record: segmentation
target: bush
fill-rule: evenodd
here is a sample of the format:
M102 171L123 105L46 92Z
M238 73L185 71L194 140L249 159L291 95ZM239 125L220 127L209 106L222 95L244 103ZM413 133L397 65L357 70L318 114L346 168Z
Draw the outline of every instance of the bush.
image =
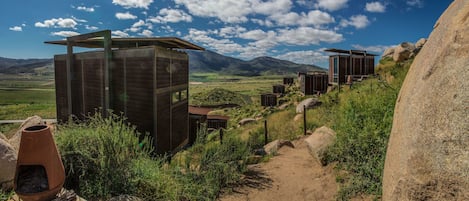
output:
M57 132L56 139L58 147L62 156L62 160L65 167L67 178L65 186L76 190L81 195L88 198L105 198L111 195L116 195L130 193L134 190L130 182L132 175L129 170L132 163L132 159L148 157L150 152L150 146L140 146L143 144L151 144L149 138L140 136L135 130L135 128L126 123L124 119L114 115L107 118L104 118L97 114L90 117L88 121L78 124L69 123L68 125L60 126ZM139 141L139 137L142 137L142 142Z

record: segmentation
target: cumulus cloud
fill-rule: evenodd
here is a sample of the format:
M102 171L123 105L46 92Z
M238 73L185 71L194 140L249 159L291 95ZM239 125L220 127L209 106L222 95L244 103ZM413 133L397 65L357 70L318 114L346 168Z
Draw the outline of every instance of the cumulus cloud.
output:
M355 16L351 16L349 20L343 19L341 20L340 25L341 26L343 27L352 26L358 29L361 29L367 27L370 23L370 22L367 17L368 16L362 15L353 15Z
M125 38L125 37L129 37L129 34L125 32L118 30L114 31L112 31L112 35L115 36Z
M343 36L341 34L331 31L308 27L301 27L294 29L279 29L277 32L273 31L265 31L258 29L246 31L240 31L242 28L232 27L224 27L226 28L219 31L190 29L188 34L185 39L203 44L204 46L223 54L239 53L239 56L243 58L250 58L267 54L271 49L279 45L316 45L322 42L333 43L339 42L343 40ZM237 43L233 40L226 38L218 38L215 36L226 36L229 31L238 30L239 33L231 35L229 36L253 41L243 45Z
M353 44L352 47L356 49L363 50L365 50L369 52L372 52L380 54L384 52L386 49L396 46L394 45L380 45L364 46L356 44Z
M95 26L85 25L85 28L88 30L96 30L99 28Z
M130 8L143 8L148 9L148 6L154 1L152 0L113 0L112 3L116 5L119 5L127 9Z
M407 0L406 3L408 5L414 7L422 8L424 5L424 4L423 0Z
M381 13L385 12L386 7L385 6L385 5L380 2L369 2L371 3L366 3L365 10L369 12L374 12Z
M134 15L129 12L121 13L120 14L119 12L115 14L115 17L120 20L136 19L138 17Z
M335 19L329 14L325 12L318 10L313 10L306 14L307 13L301 13L299 14L294 12L290 12L286 14L275 14L269 17L269 18L277 23L277 25L286 26L297 25L306 26L310 25L319 26L321 25L330 23L335 22Z
M263 26L271 27L275 25L274 24L273 22L269 20L265 20L257 19L254 18L250 20L252 21L252 22L260 25Z
M94 12L95 10L93 7L79 6L75 8L78 10L79 10L87 12Z
M284 60L288 60L296 63L309 64L322 63L327 62L328 58L328 56L322 51L317 51L310 50L306 51L297 51L287 52L287 53L275 56L275 58Z
M52 18L54 19L46 20L43 22L36 22L35 25L37 27L50 28L48 27L61 28L71 28L75 29L75 27L77 24L77 23L74 19L68 18L62 19L64 18Z
M143 30L141 34L140 32L139 35L146 37L152 37L153 33L151 30L145 29L147 30Z
M229 26L221 28L220 29L218 32L219 36L226 38L230 38L237 37L242 33L246 31L247 29L238 25L239 26Z
M57 32L52 32L51 35L56 36L67 37L79 35L80 33L72 31L61 31Z
M269 0L265 1L257 0L226 0L222 1L218 0L175 0L176 4L185 6L191 14L196 16L203 17L215 17L223 22L228 23L241 23L249 21L247 15L256 14L271 15L277 13L284 13L290 10L292 5L291 0Z
M315 28L307 27L300 27L296 29L284 29L279 31L278 37L278 41L288 44L293 45L317 45L321 42L334 43L341 42L343 39L343 35L330 30L323 30Z
M14 27L10 27L9 30L14 31L20 32L23 31L21 26L12 26Z
M317 2L316 7L325 9L330 11L334 11L339 10L348 6L347 5L348 0L317 0Z
M169 23L186 22L191 22L193 17L182 10L176 9L172 9L164 8L159 11L159 16L154 17L150 17L148 20L154 23L166 23L171 22Z

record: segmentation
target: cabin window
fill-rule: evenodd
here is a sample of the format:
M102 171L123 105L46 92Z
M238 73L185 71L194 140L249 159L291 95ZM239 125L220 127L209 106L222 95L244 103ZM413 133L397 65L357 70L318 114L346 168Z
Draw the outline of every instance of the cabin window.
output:
M188 90L186 89L182 89L184 90L176 91L172 92L172 104L175 104L182 101L187 100L188 96Z

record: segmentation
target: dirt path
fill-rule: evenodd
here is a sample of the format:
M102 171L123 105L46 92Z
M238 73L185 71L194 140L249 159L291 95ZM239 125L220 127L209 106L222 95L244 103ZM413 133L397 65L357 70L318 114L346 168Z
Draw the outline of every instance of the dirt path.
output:
M266 163L262 163L250 166L245 181L243 185L234 189L232 193L226 193L221 196L219 201L275 201L279 200L292 201L299 201L306 200L310 201L319 200L335 200L335 196L337 192L338 186L335 181L335 177L332 167L322 167L319 163L315 161L309 153L306 144L302 138L294 142L295 148L291 148L287 146L281 148L276 156L272 158Z

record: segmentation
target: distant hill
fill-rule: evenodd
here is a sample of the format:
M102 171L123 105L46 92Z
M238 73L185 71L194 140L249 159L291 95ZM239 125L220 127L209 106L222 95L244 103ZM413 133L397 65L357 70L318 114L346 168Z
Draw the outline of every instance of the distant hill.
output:
M270 57L259 57L249 61L246 61L223 55L208 50L206 51L187 51L190 58L190 72L213 72L232 75L254 76L261 75L284 74L290 74L302 71L325 71L325 69L313 65L297 64L289 61L281 60ZM0 57L0 73L14 74L19 73L35 73L37 69L45 69L49 71L53 71L53 59L13 59Z
M53 65L53 60L51 59L15 59L0 57L0 73L12 74L21 73L34 73L36 68L48 68L52 69Z
M226 74L249 76L279 74L287 74L296 73L300 71L325 71L326 69L313 65L299 64L284 60L281 60L270 57L259 57L249 61L245 61L238 59L226 56L208 50L206 51L187 51L190 58L190 68L191 72L216 72Z

